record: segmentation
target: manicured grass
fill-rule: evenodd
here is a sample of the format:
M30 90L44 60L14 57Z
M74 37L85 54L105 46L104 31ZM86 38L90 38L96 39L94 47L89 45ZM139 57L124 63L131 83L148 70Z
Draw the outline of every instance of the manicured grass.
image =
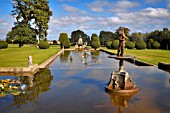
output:
M60 46L54 45L50 46L50 48L48 49L39 49L35 47L37 46L31 45L24 45L23 47L19 48L18 45L8 45L10 46L6 49L0 49L0 67L27 67L28 63L28 56L31 55L33 59L33 64L40 64L46 60L51 56L58 52L60 50Z
M129 55L136 56L136 59L138 59L142 61L143 61L156 65L158 65L159 62L163 62L168 63L170 64L170 50L167 50L153 49L137 50L135 49L125 49L125 53L123 54ZM109 51L114 52L112 53L117 53L117 50L111 50L104 47L103 49Z

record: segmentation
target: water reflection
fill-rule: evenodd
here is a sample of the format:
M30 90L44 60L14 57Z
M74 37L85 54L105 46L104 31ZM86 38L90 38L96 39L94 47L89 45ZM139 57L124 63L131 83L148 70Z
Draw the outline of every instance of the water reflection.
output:
M40 94L44 92L46 92L50 90L51 81L53 80L53 76L51 75L51 71L48 69L41 69L38 73L33 76L19 76L20 81L23 81L21 82L27 84L27 88L25 92L26 93L22 93L19 95L15 96L14 94L13 99L13 100L12 104L10 104L6 107L10 108L8 107L18 106L18 107L23 104L25 104L29 102L36 102L36 101L39 97Z
M67 63L69 59L70 53L70 51L65 51L60 55L59 59L60 57L60 62L65 63Z
M108 93L110 97L111 101L111 103L113 106L117 106L118 108L118 113L123 113L123 108L127 108L129 103L133 96L134 95L137 93L125 94L120 94L112 93Z

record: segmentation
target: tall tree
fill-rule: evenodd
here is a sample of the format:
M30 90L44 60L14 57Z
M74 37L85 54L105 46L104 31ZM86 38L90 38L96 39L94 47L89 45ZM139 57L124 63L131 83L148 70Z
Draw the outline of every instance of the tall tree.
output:
M12 31L8 32L7 36L6 38L7 42L11 42L12 41L17 42L19 43L19 47L20 47L24 44L22 43L35 43L36 41L36 34L35 30L28 25L24 23L20 24L19 24L12 28Z
M112 40L116 39L117 35L116 37L116 34L110 31L100 31L100 32L99 36L101 45L107 45L105 44L109 41L114 41Z
M70 48L70 41L68 37L67 33L60 33L59 39L60 43L60 44L61 49L64 45L64 48Z
M75 30L77 31L73 31L71 34L71 43L72 43L76 44L78 41L80 37L80 35L83 40L83 44L84 42L87 43L89 46L90 42L90 37L82 31L80 30Z
M133 32L131 36L132 40L133 41L137 41L143 38L143 34L140 32L134 32L134 34Z
M49 19L50 21L50 16L52 16L52 10L51 12L48 3L50 3L46 0L12 0L13 11L12 9L11 14L11 15L16 18L17 22L15 22L15 25L19 25L19 26L24 23L25 24L29 24L27 25L32 26L33 29L35 29L37 35L40 40L40 38L42 39L46 37L47 35L48 25ZM13 33L13 28L12 31ZM34 28L33 27L34 25Z

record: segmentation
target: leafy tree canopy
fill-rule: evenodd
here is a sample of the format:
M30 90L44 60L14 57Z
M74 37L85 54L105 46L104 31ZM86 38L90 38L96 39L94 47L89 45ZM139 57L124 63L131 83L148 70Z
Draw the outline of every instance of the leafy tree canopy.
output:
M75 43L76 44L81 36L82 40L83 38L83 44L84 42L87 43L89 46L90 42L90 37L82 31L80 30L75 30L77 31L73 31L71 34L71 43Z
M13 11L12 9L11 14L11 15L16 18L15 27L9 32L14 32L16 26L18 31L19 29L18 27L25 25L23 26L27 25L26 24L31 27L31 26L34 26L35 27L31 29L35 29L31 31L35 31L37 36L42 39L46 37L47 35L48 25L49 19L50 21L50 16L52 16L52 12L49 7L48 2L47 0L12 0ZM16 34L14 33L9 33L11 34ZM20 33L22 31L21 29ZM15 35L13 36L16 37Z

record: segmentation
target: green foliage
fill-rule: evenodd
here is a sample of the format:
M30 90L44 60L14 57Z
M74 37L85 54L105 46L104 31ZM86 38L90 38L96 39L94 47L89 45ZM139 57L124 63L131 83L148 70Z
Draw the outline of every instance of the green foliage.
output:
M99 36L96 34L92 34L91 39L92 40L96 40L92 38L97 37Z
M146 49L146 44L143 40L139 40L137 41L135 47L136 45L136 49L141 49L139 50L143 49Z
M70 45L71 47L70 41L68 37L67 33L60 33L59 39L60 43L60 45L61 49L64 45L64 48L70 48Z
M64 46L64 48L70 48L71 45L69 39L65 40L64 39L64 43L63 41L62 46Z
M100 31L99 38L100 38L100 42L102 46L105 46L108 41L112 41L117 38L117 34L110 31Z
M113 41L109 41L106 43L106 47L109 49L113 48L111 47L112 43L112 42Z
M35 43L36 41L36 34L35 30L25 23L19 23L21 24L17 24L15 27L14 26L10 32L9 31L6 38L7 42L16 42L16 40L19 44L23 43L21 44L26 43ZM19 47L21 47L20 45Z
M92 38L91 47L95 49L95 50L100 47L100 42L98 37L93 37L96 35L93 36L92 34Z
M49 48L49 44L45 41L44 40L40 40L40 41L39 45L38 45L40 49L48 49Z
M158 42L159 42L161 46L159 47L162 49L170 49L170 30L167 28L163 28L163 30L156 30L149 33L148 32L144 34L144 39L147 40L149 40L148 41L147 45L150 47L146 47L150 49L152 48L153 40ZM149 41L151 38L152 40L152 41Z
M111 46L113 49L118 49L119 44L119 40L114 40Z
M49 19L50 21L50 16L52 16L52 11L50 11L50 6L49 8L48 1L46 0L12 0L13 10L11 11L11 15L14 17L16 17L17 22L15 22L16 25L24 23L28 25L29 25L33 24L36 28L33 29L36 31L36 35L43 39L44 38L47 36L48 25Z
M148 49L152 49L153 43L149 42L147 46Z
M154 42L153 39L149 39L149 42L152 43Z
M8 48L8 43L5 41L0 41L0 49L3 49Z
M83 43L87 43L87 45L90 45L90 37L82 31L80 30L75 30L77 31L73 31L71 34L71 43L74 45L77 43L80 37L83 39Z
M126 43L126 47L129 49L133 49L135 47L135 43L131 41L127 41Z
M143 36L141 32L136 32L131 34L133 35L131 37L133 38L130 40L134 41L137 41L141 39L142 39Z
M155 49L159 49L160 45L156 40L153 44L153 48Z

